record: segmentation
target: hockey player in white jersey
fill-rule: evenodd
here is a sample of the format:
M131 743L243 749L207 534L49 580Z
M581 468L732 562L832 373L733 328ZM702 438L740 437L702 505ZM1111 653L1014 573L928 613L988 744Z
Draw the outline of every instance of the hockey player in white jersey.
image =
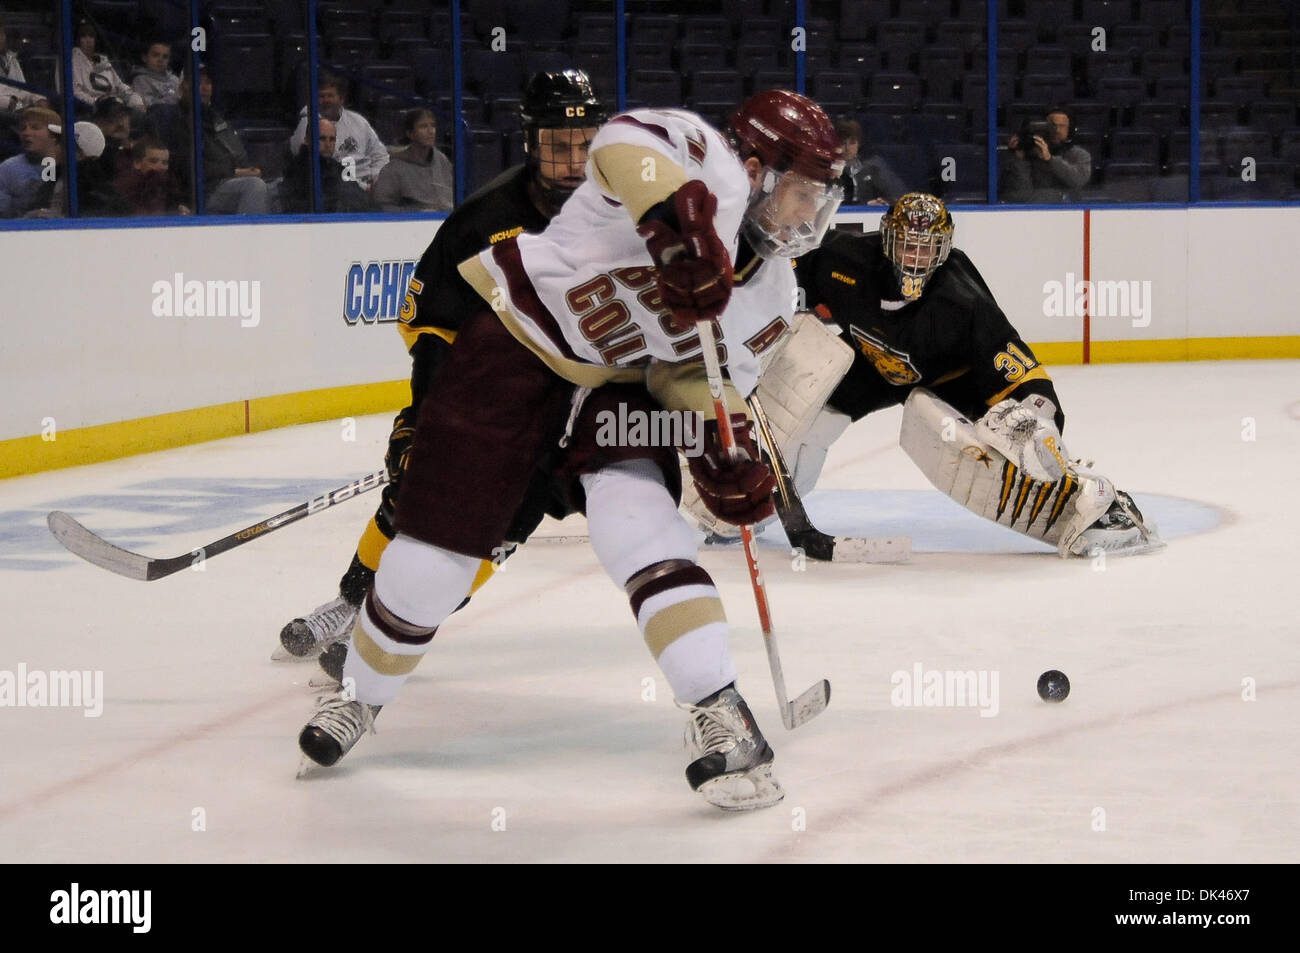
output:
M677 511L680 473L673 448L611 445L595 422L602 412L711 412L696 321L711 321L729 383L727 400L744 454L736 461L721 452L716 420L706 422L702 452L687 457L691 475L709 511L732 523L755 523L772 514L773 474L759 459L742 401L756 385L760 355L788 329L796 296L789 259L817 247L838 204L842 156L830 121L817 105L795 93L768 90L742 103L723 136L694 114L677 110L637 110L613 118L592 141L587 179L543 233L502 241L462 264L461 271L486 304L467 319L421 410L396 516L397 537L387 548L350 640L343 675L347 691L326 697L298 739L305 756L320 765L333 765L354 745L380 707L393 699L441 624L467 594L481 560L500 552L508 525L540 456L558 454L557 476L587 516L593 548L612 580L625 590L643 637L690 720L688 782L712 804L733 810L770 806L784 795L772 774L773 753L738 690L721 600L709 574L697 565L694 532ZM454 460L439 450L457 447Z

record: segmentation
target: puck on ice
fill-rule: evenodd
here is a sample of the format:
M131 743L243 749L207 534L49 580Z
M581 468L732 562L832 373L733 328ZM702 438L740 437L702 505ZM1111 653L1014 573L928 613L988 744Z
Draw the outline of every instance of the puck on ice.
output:
M1037 692L1043 700L1049 702L1061 702L1068 697L1070 690L1070 683L1068 677L1063 673L1057 670L1050 670L1041 675L1037 684Z

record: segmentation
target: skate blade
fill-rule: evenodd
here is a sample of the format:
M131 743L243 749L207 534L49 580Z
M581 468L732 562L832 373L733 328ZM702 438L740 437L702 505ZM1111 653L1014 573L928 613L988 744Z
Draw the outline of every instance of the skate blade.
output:
M307 654L302 656L297 656L290 653L281 645L277 647L270 657L270 660L274 662L306 662L315 660L320 653L321 649L319 645Z
M326 690L333 691L339 688L340 682L322 671L318 671L308 679L307 686L310 690L315 691Z
M734 812L754 810L770 807L781 801L785 795L783 790L772 774L771 764L765 764L745 772L737 772L721 775L706 782L697 789L707 802L725 811Z
M297 771L295 777L296 780L301 780L312 775L316 769L320 769L323 767L310 758L305 754L300 754L300 759Z

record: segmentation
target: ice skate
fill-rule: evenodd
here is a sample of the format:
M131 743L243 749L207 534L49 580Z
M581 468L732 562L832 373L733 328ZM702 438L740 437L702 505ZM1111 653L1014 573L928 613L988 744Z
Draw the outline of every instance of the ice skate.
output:
M340 690L319 698L316 711L299 736L299 746L304 756L298 772L300 778L314 765L329 767L337 763L357 742L365 732L374 733L374 719L383 706L368 705L352 698L349 693Z
M280 634L281 647L272 656L273 661L298 660L311 660L326 646L346 639L356 621L359 611L358 607L340 596L314 609L304 617L296 618L284 626Z
M1100 517L1069 544L1069 553L1076 556L1091 557L1103 554L1110 556L1124 556L1142 554L1162 549L1167 545L1159 536L1155 524L1145 520L1130 496L1123 491L1115 491L1114 498L1109 507Z
M773 751L766 742L742 696L730 685L696 705L678 705L691 715L685 738L688 750L696 757L686 768L687 782L711 804L728 811L753 810L770 806L782 800L784 792L772 774Z

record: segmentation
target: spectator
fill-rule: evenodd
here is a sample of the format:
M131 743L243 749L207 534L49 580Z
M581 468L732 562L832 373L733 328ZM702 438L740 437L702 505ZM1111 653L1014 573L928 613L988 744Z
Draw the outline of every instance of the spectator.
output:
M123 215L127 213L126 203L113 189L111 183L98 172L97 162L105 147L105 139L99 127L91 122L82 121L75 124L77 173L77 185L79 201L78 211L80 216L95 217ZM28 217L54 218L68 214L67 195L68 178L65 174L64 154L61 147L56 160L56 176L53 182L43 182ZM61 133L61 127L55 126L50 129Z
M52 130L61 128L61 120L57 113L45 107L29 107L20 115L19 136L22 152L0 163L0 218L21 217L34 207L43 183L54 181L58 163L63 150L61 134Z
M99 101L96 105L92 121L103 134L106 146L97 162L103 168L109 181L130 164L130 150L132 130L131 113L119 100L109 97Z
M83 21L77 26L75 47L72 51L73 91L77 100L91 107L106 96L121 99L129 108L141 110L145 107L140 96L122 81L106 55L96 53L98 34L96 27L88 21Z
M405 113L401 143L406 147L392 153L392 161L380 171L372 191L374 202L382 211L450 211L455 203L451 161L435 147L437 136L437 124L435 115L428 109L412 109Z
M155 105L175 105L179 102L180 77L168 69L171 56L170 44L162 40L153 40L145 50L142 56L142 66L137 68L132 79L132 88L141 98L146 109Z
M345 175L345 168L336 158L337 128L329 119L321 119L319 128L321 188L324 212L358 212L372 210L371 197L350 174ZM305 142L293 157L283 183L286 211L303 213L312 212L311 163L310 151Z
M27 83L26 79L15 52L8 50L7 32L4 24L0 21L0 112L15 112L30 106L47 104L47 100L38 93L5 83L4 79L12 80L18 83Z
M1003 201L1015 203L1040 203L1047 204L1078 201L1079 191L1090 179L1092 168L1091 156L1085 149L1072 143L1070 117L1063 108L1048 112L1045 122L1027 122L1018 134L1011 136L1007 145L1013 156L1000 181L999 190Z
M200 68L199 88L202 120L203 148L203 168L202 175L206 198L206 212L214 214L266 214L269 209L269 189L260 177L261 169L252 166L238 134L213 105L213 84L205 69ZM172 159L182 185L189 191L192 118L189 108L191 94L188 75L182 82L180 93L182 112L186 121L174 125L172 141L168 142Z
M845 166L841 181L845 193L843 205L890 205L906 192L907 188L882 157L876 155L864 160L859 154L862 132L860 124L854 120L849 119L836 122L835 129L844 150Z
M114 176L103 163L104 154L108 147L108 141L99 125L93 122L78 122L75 127L78 153L77 176L78 215L84 217L115 217L129 214L129 205L113 186Z
M175 188L175 181L169 173L170 154L166 145L154 136L146 135L136 141L131 150L132 165L120 174L114 183L117 191L125 199L129 209L128 214L136 216L176 214L189 214L190 210L180 202L180 197Z
M341 78L327 74L322 76L318 89L318 107L320 115L334 123L337 129L337 140L334 157L346 165L351 161L355 168L355 177L364 189L370 189L379 173L390 160L389 153L370 124L363 116L344 107L346 85ZM290 140L290 151L296 155L309 137L307 129L308 110L304 107L297 127Z

